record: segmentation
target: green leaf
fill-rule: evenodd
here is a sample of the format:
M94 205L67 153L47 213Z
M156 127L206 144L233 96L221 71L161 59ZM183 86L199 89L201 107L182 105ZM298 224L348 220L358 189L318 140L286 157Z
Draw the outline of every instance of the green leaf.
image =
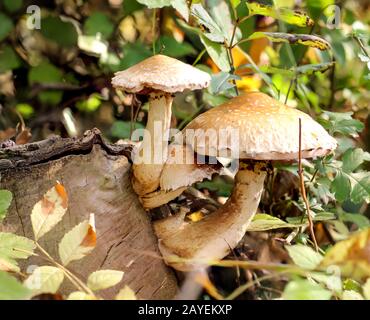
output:
M325 289L321 285L308 280L302 279L294 280L289 282L284 289L282 296L283 300L328 300L331 298L332 294L330 291Z
M32 211L31 216L31 221L34 234L35 240L39 239L54 228L62 219L67 210L68 206L68 200L66 191L63 185L62 186L58 181L55 186L49 190L43 195L42 199L35 204Z
M34 108L29 104L27 103L20 103L16 105L16 110L21 114L23 118L28 119L33 116L33 115L35 112Z
M53 41L62 46L71 47L77 45L78 35L76 29L73 24L69 22L64 21L59 17L49 16L42 19L41 22L42 27L40 30L42 35L46 38Z
M256 214L248 227L247 231L264 231L281 228L296 228L297 226L298 225L292 224L290 224L280 219L267 214Z
M3 0L3 4L7 11L10 12L14 12L19 10L23 5L23 0Z
M92 93L86 100L78 101L76 104L77 109L83 112L93 112L97 110L101 105L101 98L99 94L95 93Z
M228 72L230 69L230 65L228 60L228 56L226 48L222 44L218 43L212 41L208 38L205 35L201 34L200 39L207 51L207 52L216 65L220 68L221 71Z
M369 161L369 155L366 151L365 153L361 148L351 149L353 148L346 150L342 157L343 164L342 167L343 171L348 172L352 172L360 166L365 160Z
M4 40L12 30L14 26L12 21L9 17L4 14L0 12L0 41Z
M111 131L111 135L116 138L123 139L129 139L130 137L131 123L128 121L115 121L112 126ZM142 129L145 127L140 123L136 122L133 126L133 129Z
M42 266L36 268L33 272L24 282L25 286L32 291L33 296L46 293L54 294L58 292L59 288L62 283L64 279L64 274L62 270L56 267L50 266Z
M350 196L352 201L355 203L360 203L364 201L368 203L370 202L370 172L364 172L366 173L361 173L351 174L350 176L354 185Z
M25 287L15 278L6 273L7 272L0 271L0 300L22 300L29 299L31 296L31 292Z
M275 8L271 6L258 3L254 2L245 2L249 10L249 15L259 15L268 16L273 18L278 19L290 24L296 25L300 27L313 26L315 22L305 13L287 8Z
M53 83L62 83L63 75L61 71L53 65L47 62L43 62L37 66L30 68L28 76L28 80L30 84L39 83L44 83L48 84ZM59 103L62 98L63 92L59 90L49 90L47 91L41 92L38 96L41 102L54 105Z
M207 189L211 191L216 192L218 196L230 197L233 188L233 184L229 183L223 179L219 176L215 177L211 181L207 180L196 184L197 189Z
M173 0L137 0L137 2L138 2L145 5L149 8L151 9L154 8L161 8L166 6L170 6L172 1Z
M237 6L240 4L241 0L230 0L231 5L232 3L233 8L239 7Z
M338 215L339 219L344 222L348 222L356 224L360 229L370 227L370 219L365 216L359 213L353 213L343 212L339 212Z
M336 64L333 62L328 62L326 63L312 64L308 64L300 66L298 66L295 70L296 74L299 75L310 75L316 72L322 72L322 73L332 68Z
M312 270L314 269L319 265L323 258L322 255L315 251L311 248L307 246L300 244L296 244L298 245L285 246L285 247L288 252L294 263L300 267L308 270Z
M333 134L337 132L342 134L349 135L353 135L358 133L356 132L361 132L364 128L364 124L360 121L352 118L353 112L342 112L338 113L334 112L324 111L319 121L329 132L329 133Z
M86 19L83 29L84 29L84 33L91 36L96 36L99 32L101 36L101 37L105 39L109 39L112 34L114 30L114 25L110 19L106 14L99 12L94 12L93 14Z
M146 48L142 43L138 42L130 44L126 44L123 49L123 51L124 57L120 63L119 69L121 70L126 69L142 61L147 58L148 58L152 55L151 51Z
M0 232L0 269L6 271L10 271L9 268L12 270L19 270L18 266L17 259L26 259L32 255L35 248L35 243L31 240L27 238L10 233Z
M222 34L227 43L230 44L234 28L234 24L229 7L226 1L214 0L207 0L207 7L211 15L215 22L219 27L222 32ZM241 32L239 28L236 28L234 36L233 43L237 42L242 36Z
M87 282L88 287L92 290L95 291L106 289L112 287L116 285L121 281L124 274L125 273L121 271L111 270L98 270L100 271L96 271L89 275Z
M223 43L225 39L227 39L228 36L221 28L212 18L204 8L201 4L193 4L191 8L191 11L192 15L196 18L198 22L204 30L204 36L208 38L208 40L212 41L213 42Z
M13 198L12 194L10 191L2 189L0 189L0 223L3 218L4 218L11 203Z
M351 184L350 180L343 172L339 170L336 175L334 180L332 181L331 188L332 192L334 192L336 200L340 202L342 202L349 198L349 196L351 192Z
M325 40L316 36L312 35L304 34L293 34L277 32L264 32L257 31L247 38L251 40L263 38L267 38L273 42L280 42L292 44L299 44L307 46L316 48L322 50L326 50L330 48L329 43Z
M70 262L81 259L84 257L94 249L96 245L96 238L95 227L87 219L76 226L70 231L66 233L59 244L59 255L63 265L65 266L69 264Z
M166 36L162 36L157 40L156 44L157 48L156 50L157 52L161 51L162 54L176 58L185 57L183 56L191 55L195 55L196 51L189 43L185 42L179 42L175 39L172 37Z
M12 47L8 46L6 46L0 49L0 73L6 71L15 69L19 67L21 63L21 61L18 56L15 52Z
M144 7L144 5L143 5L136 0L132 0L128 1L123 1L123 11L125 15L129 15L135 12L135 11L142 10Z
M190 11L186 0L172 0L171 3L172 7L179 12L182 17L188 22L189 18Z
M228 90L234 87L235 86L233 82L231 81L240 79L240 77L236 75L231 74L227 72L221 72L216 74L212 74L211 77L210 92L215 95Z

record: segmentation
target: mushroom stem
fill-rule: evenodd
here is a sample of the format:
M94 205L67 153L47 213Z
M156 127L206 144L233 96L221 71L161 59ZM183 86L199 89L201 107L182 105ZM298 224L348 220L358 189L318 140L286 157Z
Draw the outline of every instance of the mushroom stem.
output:
M155 222L154 227L156 233L159 239L159 247L161 252L165 259L166 263L179 270L186 271L199 267L211 260L221 259L227 255L231 248L235 248L244 235L251 221L257 210L263 189L267 166L265 162L253 162L246 165L241 162L241 166L235 178L235 184L232 195L224 206L197 222L188 223L184 221L184 213L182 212L174 216Z
M147 123L139 153L139 164L134 161L133 170L133 186L135 191L139 196L153 192L159 187L160 176L164 165L167 159L169 133L171 117L171 110L173 99L172 94L162 93L151 93L149 97L149 107Z

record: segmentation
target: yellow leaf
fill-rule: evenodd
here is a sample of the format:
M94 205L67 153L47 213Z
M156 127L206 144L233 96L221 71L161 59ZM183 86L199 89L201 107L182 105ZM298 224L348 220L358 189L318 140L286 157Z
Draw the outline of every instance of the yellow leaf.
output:
M203 220L204 215L201 211L197 211L192 213L188 215L187 214L187 218L191 220L192 222L196 222L201 220L202 218Z
M348 239L341 241L336 244L328 251L320 265L323 268L334 265L340 267L342 276L348 277L358 281L360 281L370 277L370 227L360 232L354 234Z
M363 286L363 293L366 300L370 300L370 279L369 277Z
M73 292L68 296L67 300L95 300L95 298L94 297L90 295L80 291L75 291L77 292Z
M195 276L195 281L202 285L203 287L207 292L210 296L218 300L223 300L224 298L218 291L216 287L214 285L210 280L207 274L203 273L200 273Z
M95 248L96 244L96 235L94 223L94 216L93 213L90 217L90 221L86 220L82 222L67 233L64 236L59 244L59 255L63 264L65 266L72 261L81 259L89 253Z
M106 289L116 285L121 281L124 274L125 273L121 271L111 270L98 270L89 275L87 283L88 286L91 290L96 291Z
M251 91L258 91L258 90L261 86L261 80L257 74L250 76L245 76L240 79L241 80L236 80L236 84L239 89L246 92Z
M67 210L68 204L68 199L67 194L63 185L57 182L55 186L46 192L45 194L39 202L37 202L33 208L31 216L31 221L35 238L37 240L39 239L52 229L55 225L59 223L62 219Z
M64 279L64 274L62 270L58 268L50 266L42 266L36 268L30 276L24 281L24 285L28 288L32 290L33 296L38 295L44 293L48 293L55 294L58 290Z
M126 285L123 289L120 290L120 291L115 298L117 300L137 300L137 298L134 291Z

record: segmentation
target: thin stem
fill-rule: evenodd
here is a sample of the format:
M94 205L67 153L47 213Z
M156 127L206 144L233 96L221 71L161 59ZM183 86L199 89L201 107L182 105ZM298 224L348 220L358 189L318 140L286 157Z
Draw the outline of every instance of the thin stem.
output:
M369 54L366 49L363 43L362 44L362 40L356 36L353 36L356 41L359 45L361 49L364 54L365 55L369 58L370 58Z
M152 31L153 35L152 46L152 50L154 56L156 53L156 22L157 10L155 9L153 9L152 22Z
M305 204L308 218L309 228L310 234L315 247L315 250L318 251L318 246L314 231L313 224L312 216L311 215L309 203L307 198L306 191L304 183L303 169L302 164L302 130L301 117L299 120L299 163L298 161L299 167L298 172L300 180L300 184L301 194Z
M278 273L280 274L272 274L264 276L248 282L243 285L240 286L233 291L230 295L225 298L225 300L233 300L243 293L244 292L260 282L263 281L277 277L283 276L282 275L282 273Z
M84 291L94 297L95 297L95 295L93 291L89 288L79 279L72 273L62 265L53 259L50 255L39 243L35 241L35 243L38 249L47 257L49 261L62 270L66 276L80 291Z
M288 90L286 96L285 101L284 103L286 104L288 100L289 95L292 87L295 80L295 78L292 78L290 82Z
M195 66L206 52L206 49L203 49L198 55L194 62L193 62L192 66Z

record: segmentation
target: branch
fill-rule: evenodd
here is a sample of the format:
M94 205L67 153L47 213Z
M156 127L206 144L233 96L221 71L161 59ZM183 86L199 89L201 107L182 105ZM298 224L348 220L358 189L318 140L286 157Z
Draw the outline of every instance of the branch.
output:
M307 216L308 216L309 229L315 248L316 251L318 251L318 246L314 231L313 224L312 216L311 215L310 208L306 193L304 182L303 170L302 165L302 130L301 117L299 120L299 167L298 172L300 181L300 185L301 193L303 199L306 207Z

